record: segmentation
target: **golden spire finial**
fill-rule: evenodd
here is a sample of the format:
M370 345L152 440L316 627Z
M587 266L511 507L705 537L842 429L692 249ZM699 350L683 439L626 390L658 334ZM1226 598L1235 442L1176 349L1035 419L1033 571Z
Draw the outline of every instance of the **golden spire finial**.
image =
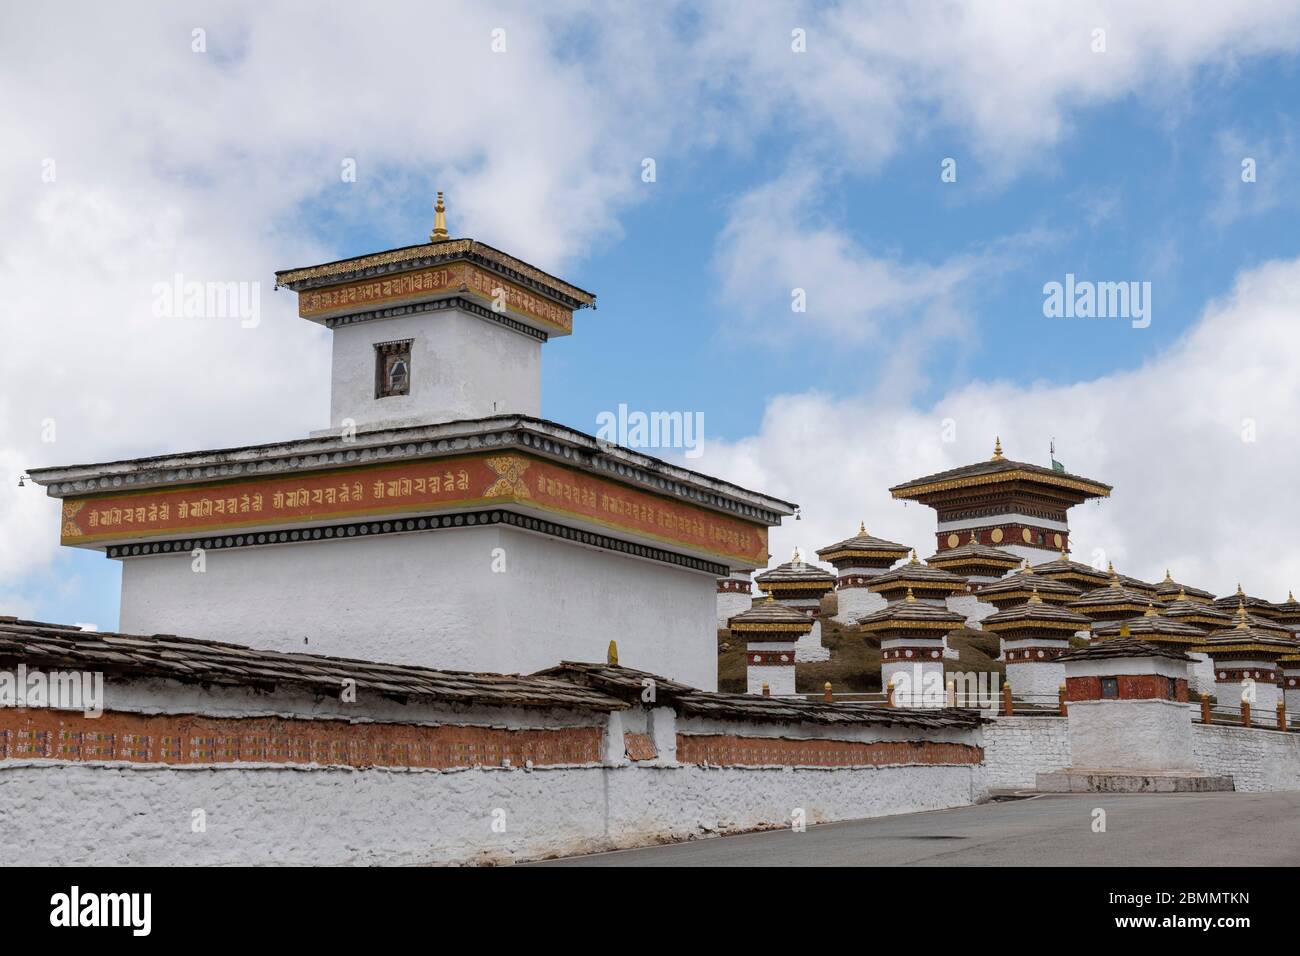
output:
M1153 602L1148 602L1148 610L1144 613L1144 617L1157 617L1158 613L1154 607Z
M860 524L859 533L860 535L864 535L867 533L865 527L865 522L860 520Z
M1164 579L1166 583L1174 583L1169 569L1166 569L1165 579Z
M773 595L769 593L764 603L769 605L775 603Z
M1180 590L1177 596L1176 600L1180 601L1184 601L1188 600L1184 586L1180 586Z
M1244 592L1241 584L1239 581L1237 588L1236 595L1240 598L1245 597Z
M1295 603L1295 599L1293 593L1293 591L1289 589L1288 594L1288 598L1286 603Z
M798 547L796 546L793 552L791 562L794 564L798 564L802 563L800 552Z
M910 585L907 589L905 600L906 603L915 603L916 599L913 593L913 589Z
M1034 584L1030 598L1028 599L1028 603L1033 604L1041 604L1042 600L1038 593L1036 584L1035 586Z
M1119 578L1118 574L1114 568L1112 563L1108 563L1108 571L1112 585L1119 585Z
M607 651L607 663L612 666L617 666L619 662L617 644L615 640L610 640Z
M1004 456L1000 442L1000 436L995 436L995 447L994 452L990 460L1003 460Z
M445 208L442 191L438 191L434 209L435 213L434 225L430 237L430 242L438 242L448 240L449 236L446 224Z
M915 564L919 563L919 558L918 558L916 550L913 548L911 552L910 563Z

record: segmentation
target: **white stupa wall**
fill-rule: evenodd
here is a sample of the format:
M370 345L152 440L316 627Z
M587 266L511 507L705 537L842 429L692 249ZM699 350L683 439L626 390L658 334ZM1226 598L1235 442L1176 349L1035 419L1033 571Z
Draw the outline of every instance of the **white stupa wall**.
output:
M1300 669L1291 672L1284 677L1284 701L1288 715L1288 719L1293 726L1300 725Z
M129 633L174 633L281 651L297 651L459 670L529 673L564 660L603 661L611 638L618 640L621 663L712 690L717 688L716 576L599 550L500 525L206 552L206 571L194 573L188 552L123 560L120 630Z
M840 624L856 624L859 618L882 608L887 604L884 598L862 585L844 586L837 584L837 612L833 619ZM887 569L856 566L845 566L837 569L840 580L850 575L871 578L883 573Z
M883 692L893 680L895 688L895 702L897 706L946 706L946 687L944 680L943 647L937 644L930 646L919 645L915 639L886 639L881 642L881 687ZM883 652L903 649L905 654L910 650L911 656L886 659Z
M1191 704L1159 699L1071 701L1068 706L1068 716L1072 767L1078 769L1149 771L1190 770L1196 767L1192 735Z
M791 662L787 665L775 665L769 664L757 665L751 662L747 667L747 694L761 694L764 683L768 684L769 696L793 696L796 692L795 642L756 642L746 646L751 660L754 652L783 652L789 655Z
M802 662L811 662L828 660L831 656L829 649L823 646L821 642L821 621L816 619L810 632L799 639L795 645L796 660Z
M721 629L726 628L730 618L750 609L753 603L752 585L750 590L717 590L717 627ZM730 580L747 585L751 585L751 572L745 571L741 571L731 574Z
M453 309L340 326L333 331L330 422L332 430L342 428L346 418L360 426L434 423L515 413L539 417L541 405L541 342L497 323ZM375 398L376 344L412 339L409 395Z
M810 632L800 638L796 644L796 660L800 662L811 662L828 660L831 656L829 649L824 647L821 642L820 599L814 598L782 598L778 592L773 595L776 602L800 611L813 621L813 626Z
M1193 659L1193 663L1189 667L1189 690L1199 699L1199 695L1203 693L1212 695L1216 693L1215 685L1216 681L1213 664L1208 654L1188 651L1188 655Z
M1102 699L1068 702L1068 716L1072 768L1080 769L1155 771L1194 769L1197 765L1193 746L1192 727L1193 705L1165 699ZM1157 675L1164 678L1183 679L1188 678L1188 665L1182 662L1159 657L1076 661L1065 664L1067 678Z
M856 624L861 617L885 607L888 603L882 596L863 587L854 587L837 590L838 612L833 619L839 623Z
M1225 662L1216 671L1216 684L1213 693L1217 699L1217 709L1231 711L1239 709L1244 695L1249 687L1254 696L1251 706L1251 724L1269 726L1276 726L1276 708L1282 692L1276 682L1267 682L1262 678L1248 681L1217 679L1225 667L1234 672L1245 670L1264 673L1270 670L1277 672L1278 664L1257 660Z
M1051 662L1030 662L1006 663L1007 681L1011 684L1013 697L1023 699L1028 703L1043 707L1051 707L1059 698L1060 686L1065 682L1065 672L1064 665Z
M992 604L981 601L973 594L962 594L949 597L946 601L946 607L952 612L963 615L966 621L966 626L973 629L982 629L981 620L997 612L997 607Z

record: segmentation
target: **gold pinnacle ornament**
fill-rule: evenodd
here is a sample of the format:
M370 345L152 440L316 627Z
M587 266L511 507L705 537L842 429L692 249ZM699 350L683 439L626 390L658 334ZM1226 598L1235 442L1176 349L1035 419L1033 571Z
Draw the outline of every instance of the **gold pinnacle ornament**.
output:
M435 217L433 229L430 235L430 242L438 242L448 240L449 236L446 224L446 214L442 191L438 191L435 207Z

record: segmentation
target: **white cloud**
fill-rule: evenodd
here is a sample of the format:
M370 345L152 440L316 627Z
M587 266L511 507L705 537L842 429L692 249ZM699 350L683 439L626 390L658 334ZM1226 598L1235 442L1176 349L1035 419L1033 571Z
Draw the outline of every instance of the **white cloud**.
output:
M974 382L925 408L873 399L812 394L782 395L770 400L760 433L732 445L712 441L694 466L801 503L804 517L774 532L770 551L784 561L796 543L807 553L851 534L863 519L872 532L917 547L923 557L935 549L933 510L891 500L888 486L988 457L996 434L1011 458L1046 464L1050 439L1056 439L1057 456L1071 470L1114 485L1111 499L1076 507L1070 516L1074 551L1086 561L1100 547L1122 572L1157 581L1168 567L1180 581L1228 594L1240 580L1249 592L1280 601L1291 587L1300 588L1300 560L1292 540L1300 523L1293 491L1300 458L1300 337L1295 330L1295 303L1300 300L1300 260L1269 263L1240 275L1229 297L1209 305L1195 329L1143 368L1072 384L1019 387L999 382ZM956 420L957 442L942 443L942 421ZM1255 422L1256 441L1243 442L1243 421Z

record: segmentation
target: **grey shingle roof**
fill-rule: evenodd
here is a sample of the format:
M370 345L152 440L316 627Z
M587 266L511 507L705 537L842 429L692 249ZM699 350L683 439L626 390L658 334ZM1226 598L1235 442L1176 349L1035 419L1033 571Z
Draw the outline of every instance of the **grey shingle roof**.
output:
M820 549L816 552L820 560L831 560L834 555L843 552L859 552L872 553L897 559L905 556L912 550L908 546L877 537L867 532L864 525L858 534Z
M1130 638L1118 638L1097 643L1087 648L1072 651L1058 657L1057 662L1115 659L1138 657L1160 657L1180 661L1191 661L1189 656L1167 645Z
M371 691L389 699L430 701L452 704L491 704L522 707L561 707L602 710L625 708L623 701L581 686L548 678L450 671L308 654L278 652L207 640L166 635L135 635L88 631L73 627L0 617L0 662L45 669L85 669L132 678L168 678L186 683L270 689L290 688L337 698L344 680L354 680L359 692Z
M885 724L924 728L973 727L981 720L977 712L962 710L893 708L871 702L849 702L829 703L793 698L764 697L759 695L714 693L693 689L635 669L596 664L564 662L558 666L544 670L540 674L582 682L601 692L625 697L629 701L640 701L646 679L655 679L657 700L672 704L680 714L699 717L734 718L767 722L805 722L823 724Z

